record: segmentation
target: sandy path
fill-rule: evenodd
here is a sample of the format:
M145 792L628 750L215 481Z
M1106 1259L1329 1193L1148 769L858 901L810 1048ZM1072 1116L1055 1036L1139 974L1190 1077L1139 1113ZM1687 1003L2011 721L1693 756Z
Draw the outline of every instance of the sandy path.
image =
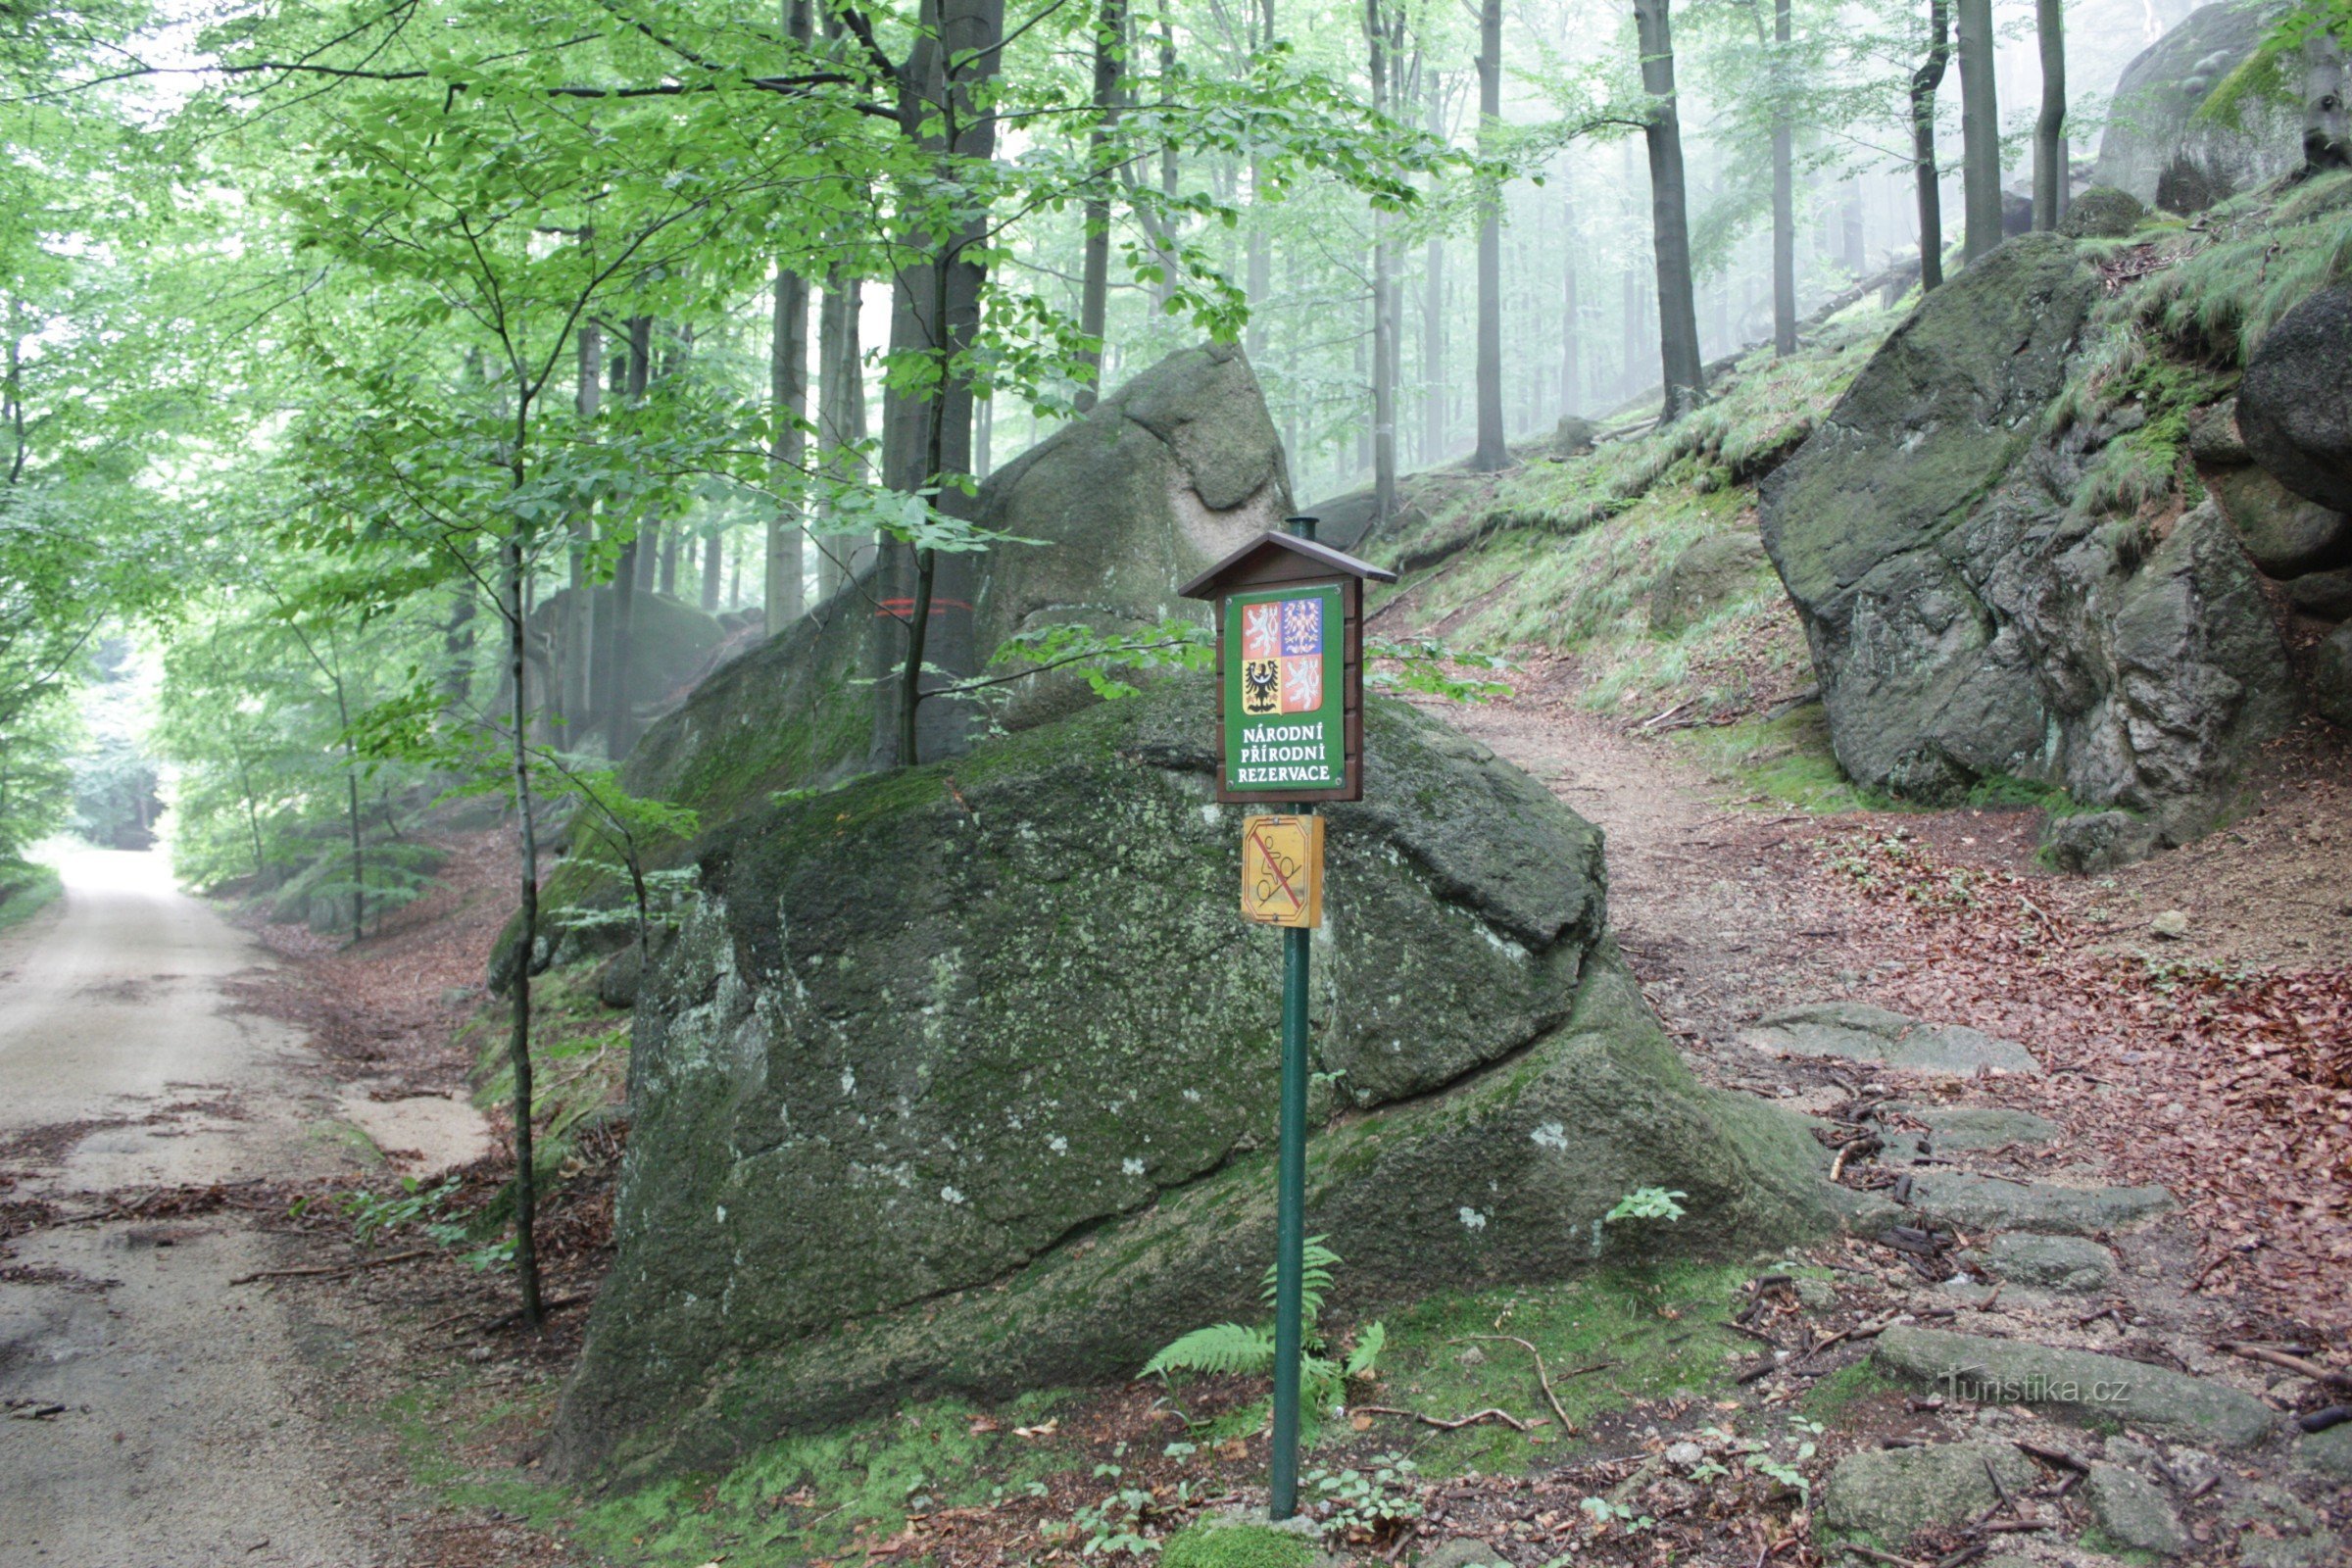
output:
M1611 926L1654 1007L1693 1054L1706 1058L1756 1013L1839 992L1840 977L1841 916L1816 906L1797 868L1803 851L1791 843L1791 830L1809 836L1821 821L1717 805L1707 778L1575 704L1573 676L1565 666L1539 662L1527 669L1515 697L1486 704L1439 706L1446 719L1544 783L1561 802L1604 830ZM1740 1051L1729 1059L1738 1067L1751 1059Z
M308 1404L311 1376L341 1353L340 1336L304 1320L263 1288L228 1286L235 1275L297 1260L231 1211L172 1222L63 1225L21 1238L0 1279L0 1396L14 1418L0 1421L0 1565L368 1564L380 1560L381 1522L351 1488L337 1485L336 1446ZM220 982L267 959L253 941L172 887L162 857L94 851L67 859L64 904L0 942L0 1167L33 1171L9 1198L44 1198L68 1214L99 1208L94 1194L167 1184L300 1177L338 1169L333 1092L289 1028L227 1008ZM66 1409L38 1420L26 1414L52 1404Z

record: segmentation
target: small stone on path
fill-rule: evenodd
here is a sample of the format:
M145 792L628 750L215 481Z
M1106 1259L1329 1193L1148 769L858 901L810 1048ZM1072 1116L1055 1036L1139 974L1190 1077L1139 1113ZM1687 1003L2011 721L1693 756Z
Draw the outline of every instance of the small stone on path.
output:
M2172 1196L2160 1187L2112 1187L2082 1188L2012 1182L1962 1173L1939 1173L1916 1177L1909 1200L1920 1214L1973 1231L2011 1230L2062 1235L2086 1236L2125 1227L2173 1207Z
M2150 1482L2115 1464L2092 1464L2082 1493L2095 1529L2115 1547L2174 1556L2186 1550L2191 1544L2173 1507Z
M2352 1422L2346 1422L2320 1433L2303 1436L2297 1443L2295 1456L2298 1467L2330 1477L2339 1482L2352 1483Z
M1984 1250L1984 1264L1995 1277L2022 1286L2075 1294L2091 1294L2113 1284L2118 1274L2113 1256L2095 1243L2073 1237L2014 1233L1995 1237Z
M2056 1123L2033 1113L1992 1106L1921 1104L1913 1103L1896 1106L1902 1113L1928 1124L1931 1145L1938 1153L1995 1149L2012 1143L2034 1147L2056 1143L2061 1133Z
M1879 1336L1871 1358L1882 1370L1983 1404L2023 1404L2082 1421L2119 1423L2231 1450L2256 1447L2276 1432L2278 1418L2263 1401L2233 1388L2143 1363L2087 1351L1899 1325Z
M1991 1476L2013 1494L2033 1486L2038 1475L2035 1465L2009 1443L1976 1443L1859 1452L1839 1461L1826 1480L1822 1520L1832 1531L1866 1534L1885 1544L1899 1545L1920 1528L1960 1523L2001 1500Z
M2182 940L2188 936L2189 924L2185 912L2176 909L2169 909L2159 913L2150 920L2149 928L2154 935L2170 940Z
M1766 1015L1740 1034L1741 1041L1761 1051L1815 1056L1829 1055L1909 1069L1970 1075L1987 1066L2024 1076L2040 1076L2042 1069L2024 1046L1962 1025L1937 1025L1863 1004L1834 1002L1809 1004Z

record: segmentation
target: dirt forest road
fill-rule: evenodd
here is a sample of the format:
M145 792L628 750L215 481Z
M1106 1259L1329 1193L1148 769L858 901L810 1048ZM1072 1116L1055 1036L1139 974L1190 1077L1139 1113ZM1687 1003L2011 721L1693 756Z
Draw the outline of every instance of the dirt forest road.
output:
M345 1464L309 1399L310 1373L337 1359L340 1336L305 1320L262 1287L230 1285L239 1276L299 1261L231 1207L174 1220L105 1219L107 1212L162 1187L298 1178L337 1167L333 1092L291 1029L231 1007L222 981L268 960L260 945L173 887L162 855L85 852L65 858L63 903L0 941L0 1210L37 1203L62 1219L0 1247L0 1565L367 1565L382 1559L383 1521L365 1488L337 1484Z

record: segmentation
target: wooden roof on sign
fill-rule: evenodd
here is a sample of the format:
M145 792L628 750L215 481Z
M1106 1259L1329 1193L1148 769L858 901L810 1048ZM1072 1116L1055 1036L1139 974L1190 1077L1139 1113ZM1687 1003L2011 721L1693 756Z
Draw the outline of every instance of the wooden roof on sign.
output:
M1303 537L1268 530L1179 588L1183 598L1211 599L1230 586L1300 580L1336 574L1382 582L1396 582L1397 573Z

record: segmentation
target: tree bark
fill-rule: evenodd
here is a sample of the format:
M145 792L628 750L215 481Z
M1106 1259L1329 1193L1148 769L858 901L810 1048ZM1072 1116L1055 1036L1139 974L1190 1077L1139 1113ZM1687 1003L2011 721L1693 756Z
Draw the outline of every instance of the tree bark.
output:
M1426 243L1423 287L1421 372L1423 424L1420 459L1426 467L1444 460L1446 443L1446 363L1445 327L1446 245L1442 233L1432 232ZM1427 128L1433 138L1443 138L1445 130L1441 74L1433 69L1428 74Z
M634 533L621 545L616 563L608 665L603 685L608 701L606 741L608 758L617 765L633 740L633 719L629 673L639 561L646 541ZM633 411L643 404L650 383L653 318L643 316L629 318L625 393L627 405Z
M2038 230L2054 230L2064 217L2070 186L2065 127L2067 114L2063 0L2036 0L2035 11L2041 77L2041 98L2034 138L2034 227Z
M1956 0L1961 85L1964 172L1964 265L2000 244L2002 236L2001 170L1991 0Z
M1791 0L1775 0L1773 30L1775 48L1772 76L1775 97L1771 145L1773 228L1772 235L1774 337L1776 356L1787 357L1797 349L1797 318L1795 279L1792 149L1793 131L1788 99L1793 85L1788 79L1792 32Z
M1374 241L1372 295L1372 357L1374 502L1376 523L1384 522L1395 513L1396 490L1395 338L1396 329L1394 287L1395 258L1388 215L1376 209L1371 213ZM1379 0L1365 0L1364 18L1373 111L1377 114L1389 113L1389 24Z
M594 505L584 503L572 514L567 561L567 586L570 592L565 613L559 707L567 726L586 726L592 713L595 636L595 605L589 568L594 530ZM603 333L594 319L583 321L578 333L574 406L581 441L587 440L602 407Z
M1574 167L1571 163L1561 172L1562 257L1563 285L1562 306L1562 356L1560 366L1560 411L1564 417L1580 414L1583 396L1576 247L1578 233L1574 182Z
M1477 265L1477 353L1476 375L1477 442L1471 466L1478 471L1498 471L1509 463L1503 414L1501 348L1500 192L1490 192L1481 203ZM1483 0L1480 9L1480 47L1477 59L1480 112L1479 147L1482 154L1494 153L1499 128L1502 0Z
M806 447L804 424L808 411L808 281L801 275L779 267L775 273L770 354L770 397L775 425L769 448L772 482L780 496L798 487ZM764 626L768 637L779 635L799 619L804 611L804 531L800 507L780 503L766 523ZM805 18L806 6L794 8Z
M512 688L510 743L518 833L519 953L513 989L509 1053L513 1083L511 1106L516 1170L514 1176L515 1260L522 1321L536 1331L543 1319L535 1232L536 1201L533 1124L533 1065L530 1054L531 978L538 916L537 849L528 764L525 618L526 555L518 521L504 542L504 587L508 672ZM519 486L520 456L515 459Z
M945 480L934 504L951 515L966 515L972 501L952 482L970 473L973 399L969 368L961 364L977 334L988 221L986 211L967 211L915 264L898 270L893 324L893 358L929 358L937 368L933 386L918 394L886 394L883 479L890 488L911 494ZM889 595L906 604L903 616L878 619L889 698L881 743L899 766L962 749L966 714L956 705L923 707L922 696L936 684L923 667L932 659L947 681L972 673L971 611L974 565L969 554L896 550ZM960 185L959 170L994 158L995 117L975 111L975 90L998 74L1004 0L924 0L925 19L934 24L905 68L900 123L909 136L934 125L937 133L920 138L935 155L934 178Z
M1652 198L1652 225L1660 323L1659 346L1664 391L1659 424L1670 424L1705 399L1703 373L1699 352L1686 204L1686 182L1680 134L1671 34L1670 0L1635 0L1643 86L1651 101L1644 135L1648 153Z
M826 475L831 482L849 484L862 476L863 460L856 450L866 434L862 356L859 343L858 283L835 270L824 291L819 319L818 437ZM820 539L817 569L819 602L836 593L855 564L856 544L846 536L827 534Z
M1942 283L1942 224L1936 135L1937 95L1951 52L1949 0L1930 0L1930 37L1928 54L1911 77L1910 93L1913 151L1921 263L1921 284L1923 295Z
M1079 330L1094 343L1081 353L1087 369L1073 403L1081 413L1093 409L1100 396L1103 341L1106 325L1111 213L1108 148L1119 118L1121 66L1127 27L1127 0L1101 0L1094 31L1093 101L1096 122L1090 134L1089 194L1083 207L1084 241Z
M1250 167L1251 209L1246 242L1246 288L1250 314L1245 336L1245 348L1254 369L1266 347L1262 316L1271 291L1271 236L1265 225L1265 213L1268 206L1264 163L1253 150ZM1258 0L1250 30L1252 54L1272 44L1276 34L1275 0Z

